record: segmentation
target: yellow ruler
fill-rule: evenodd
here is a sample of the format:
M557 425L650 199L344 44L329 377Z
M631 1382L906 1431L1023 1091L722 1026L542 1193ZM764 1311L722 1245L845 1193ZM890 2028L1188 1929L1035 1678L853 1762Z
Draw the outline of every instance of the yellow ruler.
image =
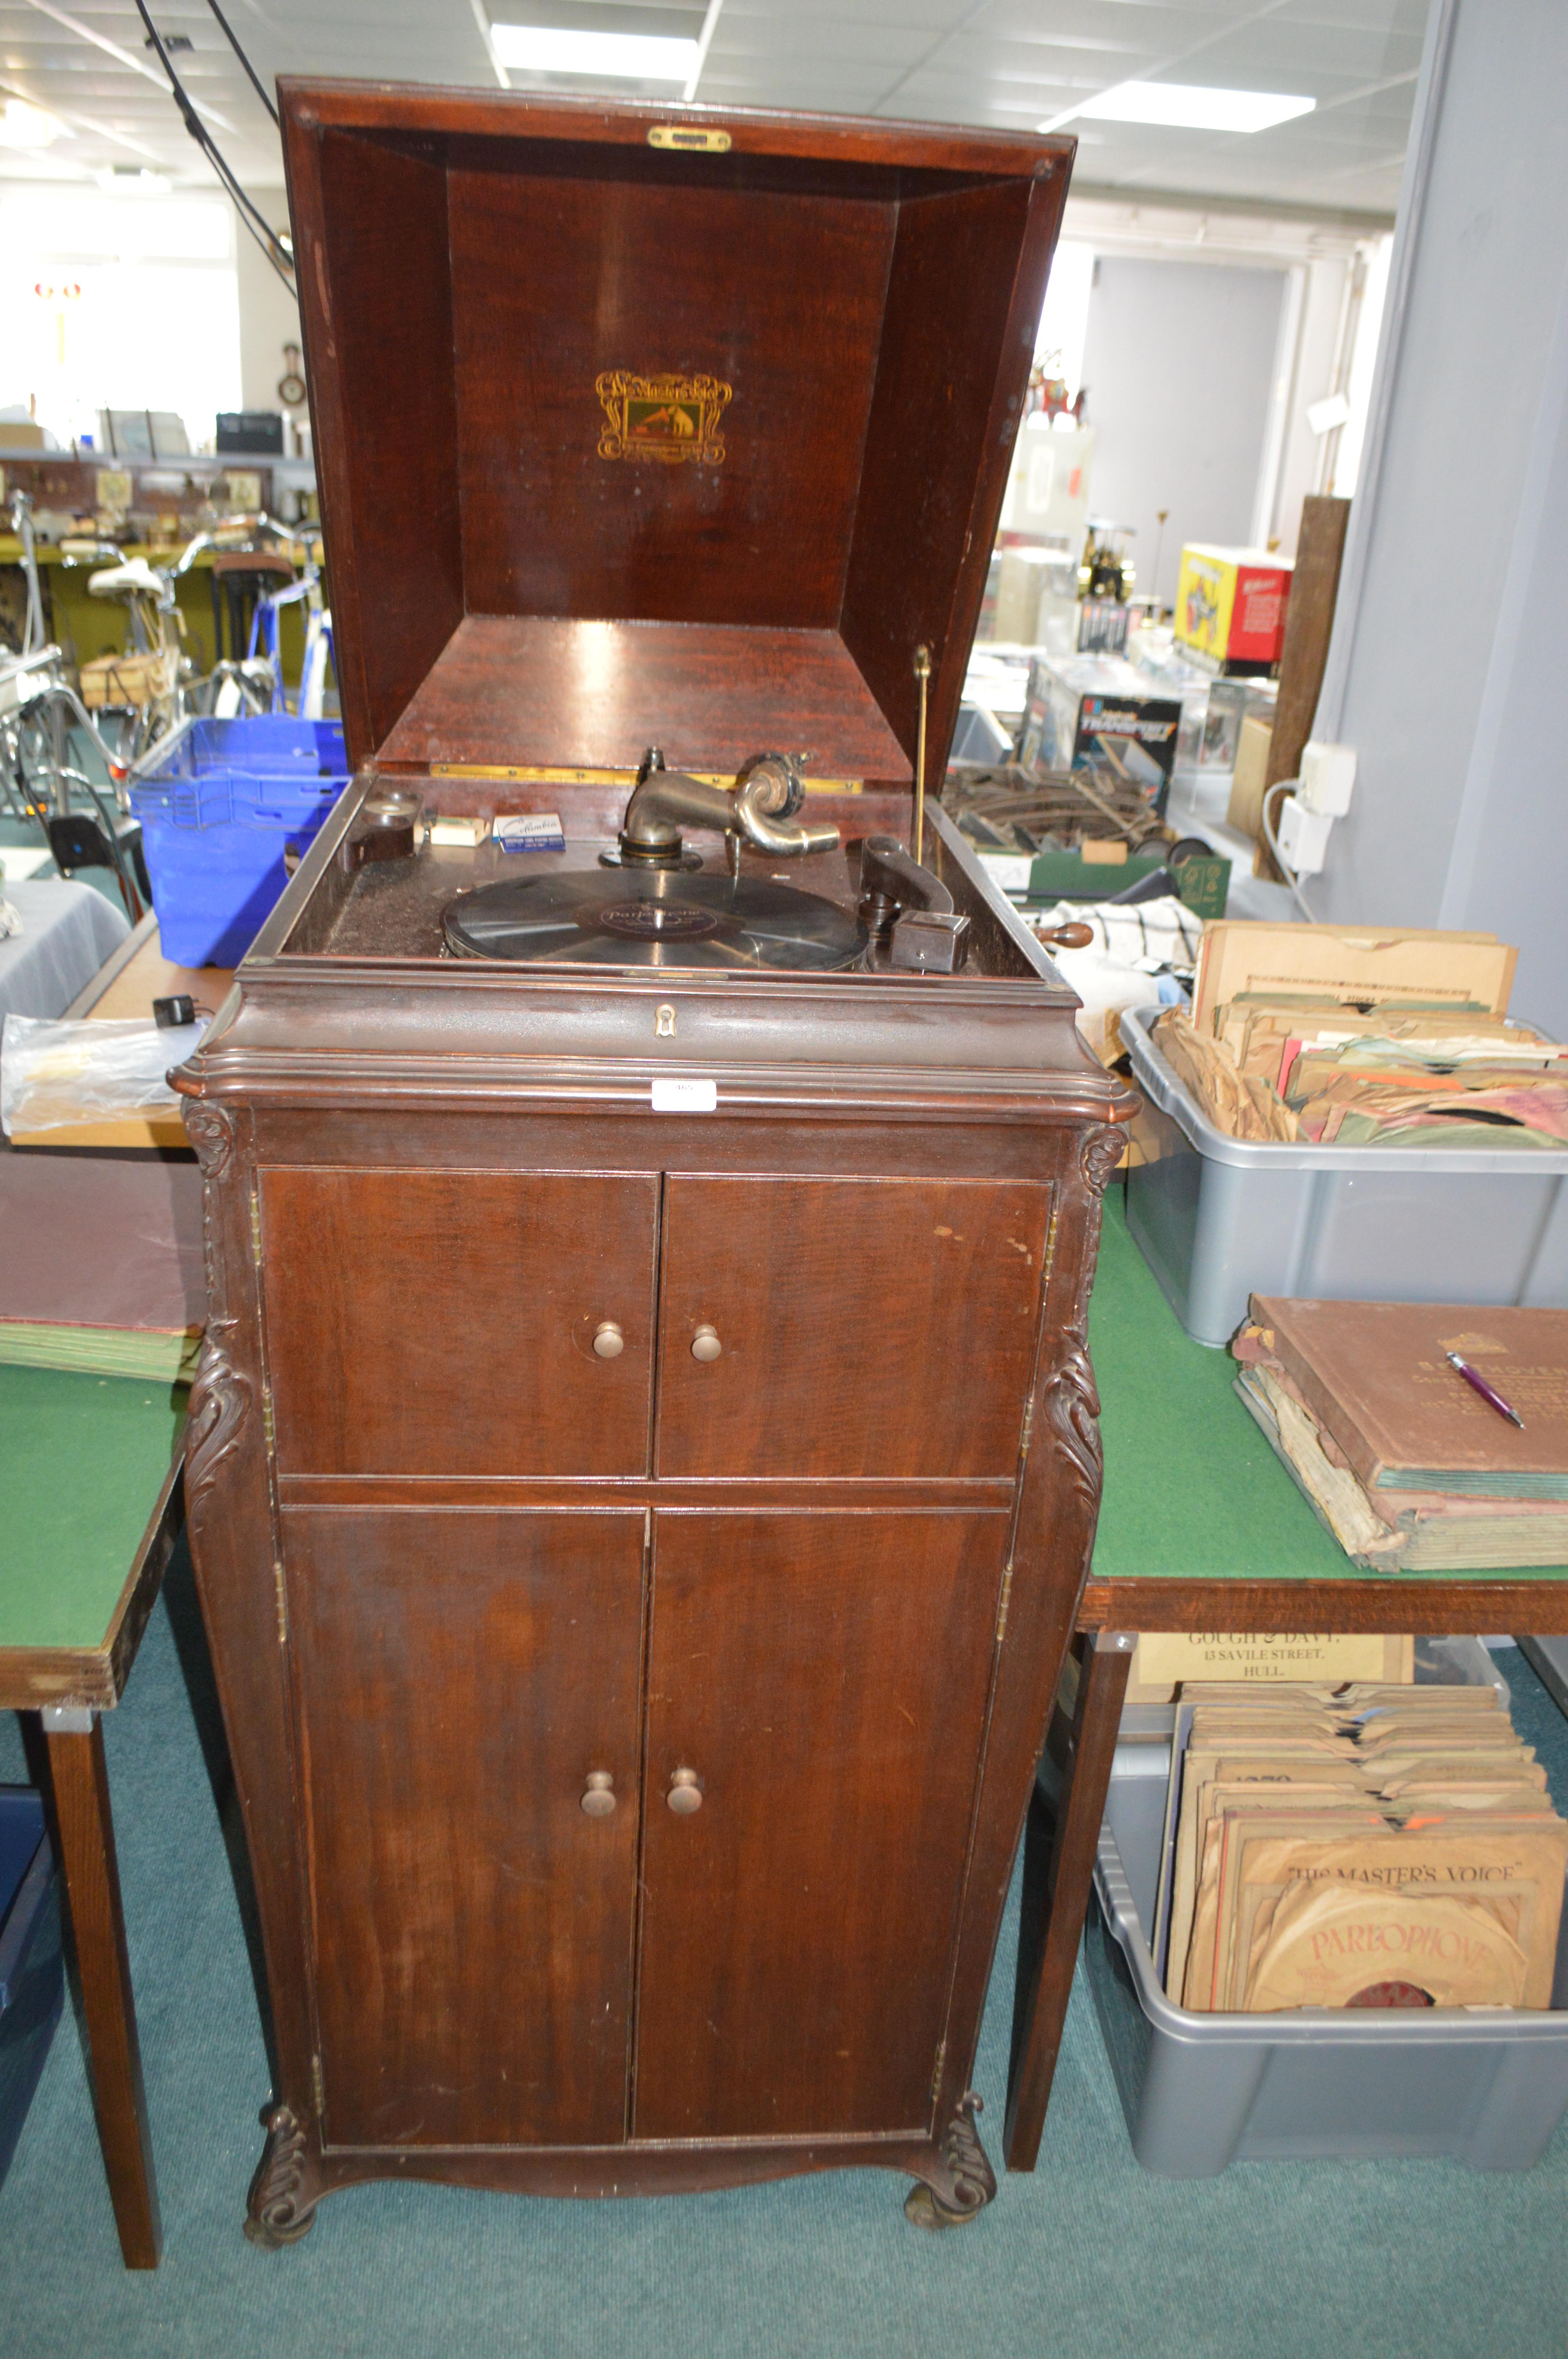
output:
M633 788L636 783L636 770L553 766L513 766L477 764L431 764L429 773L432 777L483 779L534 785L577 785ZM807 778L802 782L807 794L860 794L864 782L858 778ZM701 782L724 788L736 783L732 774L687 772Z

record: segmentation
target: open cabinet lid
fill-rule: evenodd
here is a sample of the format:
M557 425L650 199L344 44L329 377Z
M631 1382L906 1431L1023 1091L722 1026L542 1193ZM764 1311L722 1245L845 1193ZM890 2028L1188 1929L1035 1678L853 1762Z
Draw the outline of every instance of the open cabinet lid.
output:
M729 773L764 750L803 755L810 777L909 787L918 732L917 649L930 652L927 779L945 766L1011 460L1075 143L881 122L285 80L279 85L343 715L351 759L394 767L627 771L656 743L672 766Z

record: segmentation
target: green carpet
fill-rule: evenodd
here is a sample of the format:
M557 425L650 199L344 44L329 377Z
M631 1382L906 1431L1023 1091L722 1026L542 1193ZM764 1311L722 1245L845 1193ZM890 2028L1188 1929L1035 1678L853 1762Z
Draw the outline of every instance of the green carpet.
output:
M903 2182L880 2173L837 2174L704 2197L571 2204L409 2186L375 2186L330 2197L304 2245L276 2255L254 2251L239 2231L267 2081L242 1928L198 1727L211 1701L190 1631L189 1572L176 1567L120 1710L108 1717L108 1750L166 2232L166 2259L155 2277L121 2270L72 2022L66 2015L0 2200L0 2349L11 2359L271 2359L296 2352L362 2359L860 2359L860 2354L1061 2354L1061 2359L1336 2359L1364 2343L1389 2359L1561 2359L1568 2344L1568 2132L1533 2173L1483 2176L1448 2163L1244 2165L1208 2183L1162 2182L1135 2165L1081 1977L1037 2174L1003 2180L996 2203L970 2228L932 2238L902 2219ZM1516 1651L1504 1656L1522 1734L1543 1753L1559 1799L1568 1799L1568 1732ZM1000 1958L978 2075L992 2156L1000 2138L1012 1967L1010 1932ZM0 1715L0 1778L23 1775L15 1723Z

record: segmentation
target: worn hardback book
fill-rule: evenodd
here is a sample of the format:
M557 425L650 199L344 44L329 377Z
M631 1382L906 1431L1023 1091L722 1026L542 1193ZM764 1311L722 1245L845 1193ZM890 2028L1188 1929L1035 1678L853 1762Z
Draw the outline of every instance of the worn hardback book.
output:
M174 1382L189 1381L205 1317L200 1174L194 1163L105 1155L64 1156L0 1149L0 1362Z
M1556 1500L1475 1498L1452 1494L1380 1490L1370 1494L1349 1469L1328 1459L1315 1420L1265 1366L1249 1366L1239 1375L1234 1387L1319 1518L1355 1563L1382 1572L1502 1570L1568 1563L1568 1503Z
M1264 1359L1313 1416L1324 1438L1368 1492L1455 1494L1468 1498L1568 1500L1568 1310L1294 1299L1254 1296L1250 1316ZM1444 1355L1451 1352L1476 1368L1522 1420L1522 1430L1488 1404Z

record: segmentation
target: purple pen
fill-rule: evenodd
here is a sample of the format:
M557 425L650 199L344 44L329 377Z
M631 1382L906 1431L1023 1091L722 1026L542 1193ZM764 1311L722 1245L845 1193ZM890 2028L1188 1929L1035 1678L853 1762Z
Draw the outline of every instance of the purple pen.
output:
M1473 1388L1493 1409L1520 1430L1524 1430L1524 1422L1514 1409L1483 1377L1479 1373L1453 1351L1446 1351L1444 1356L1450 1364Z

